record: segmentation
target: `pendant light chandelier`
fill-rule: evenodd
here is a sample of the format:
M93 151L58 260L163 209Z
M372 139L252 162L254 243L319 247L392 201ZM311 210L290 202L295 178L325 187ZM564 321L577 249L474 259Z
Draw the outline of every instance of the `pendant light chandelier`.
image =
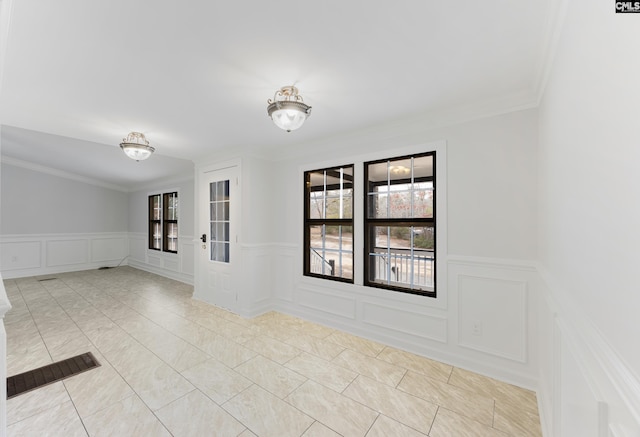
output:
M269 116L277 126L288 132L300 128L305 121L310 116L311 110L311 106L305 104L302 98L298 93L298 89L294 86L286 86L275 92L273 100L269 98L267 111Z
M155 150L155 148L151 147L146 139L144 134L137 132L130 132L120 145L120 146L124 152L128 157L137 161L144 160L150 157Z

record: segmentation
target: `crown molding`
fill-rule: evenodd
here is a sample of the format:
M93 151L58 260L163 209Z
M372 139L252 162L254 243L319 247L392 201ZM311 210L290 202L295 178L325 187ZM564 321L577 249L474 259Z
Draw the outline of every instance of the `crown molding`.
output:
M2 155L0 158L1 163L34 171L84 183L121 192L128 192L132 190L119 185L111 184L101 181L48 167L33 163Z

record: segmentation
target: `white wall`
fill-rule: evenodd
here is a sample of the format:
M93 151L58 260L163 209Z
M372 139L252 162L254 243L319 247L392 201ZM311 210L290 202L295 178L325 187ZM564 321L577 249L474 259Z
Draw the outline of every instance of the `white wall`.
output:
M245 154L242 158L242 284L238 298L241 304L237 311L250 317L270 308L297 315L524 386L535 389L537 369L535 330L535 322L536 180L537 110L523 110L440 128L428 128L426 122L416 120L338 137L325 141L272 151L259 158ZM374 156L382 158L423 151L438 144L446 155L446 165L437 171L445 176L447 196L440 229L448 240L448 250L441 253L440 264L445 271L437 299L364 287L359 275L354 285L303 277L302 272L303 171L328 165L361 162ZM483 323L483 335L472 335L472 322ZM356 259L361 256L361 244L356 250Z
M640 436L640 339L638 276L640 237L640 173L637 168L640 158L639 104L640 99L640 17L636 14L615 14L613 2L588 1L570 3L540 110L539 194L539 251L542 301L540 311L541 370L539 399L547 436Z
M192 284L194 275L194 219L194 181L191 177L179 181L160 183L129 193L128 204L128 227L129 231L128 264L134 267ZM178 254L148 250L148 195L178 191L179 208L178 213Z
M0 270L5 278L26 276L116 265L127 255L128 197L126 193L45 173L22 167L2 163L0 170L1 187L0 198L2 202L0 210Z

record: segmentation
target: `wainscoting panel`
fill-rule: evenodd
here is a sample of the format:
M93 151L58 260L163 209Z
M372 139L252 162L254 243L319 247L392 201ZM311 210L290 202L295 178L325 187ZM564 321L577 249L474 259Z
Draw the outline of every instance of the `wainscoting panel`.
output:
M45 243L46 251L46 267L68 266L87 264L89 259L89 250L88 252L89 243L88 239L71 239L67 240L60 240L48 241Z
M96 234L43 234L21 235L6 235L0 236L0 247L2 254L0 269L6 279L63 272L94 269L108 265L117 265L128 253L127 233L98 233Z
M589 437L640 437L640 382L635 373L623 362L603 335L585 316L578 305L573 304L570 297L554 280L544 268L540 267L540 311L539 324L552 326L540 326L540 350L547 350L540 358L541 377L538 395L544 437L584 436Z
M42 241L30 241L27 240L19 242L0 242L0 252L1 256L0 263L0 271L5 272L16 270L22 270L37 269L41 267L41 263ZM3 277L10 278L6 273Z
M457 279L458 289L459 332L458 345L521 362L526 362L527 302L527 282L463 275L459 275Z
M180 235L178 241L178 252L177 254L147 249L147 235L143 233L128 233L129 248L128 265L166 277L190 284L193 284L194 272L194 248L193 236Z
M305 284L300 286L297 293L298 304L304 307L332 315L336 315L348 319L356 319L356 300L351 296L333 292L327 289L322 289L309 286Z
M443 343L447 343L447 318L443 316L430 315L423 312L417 312L407 308L402 308L386 304L367 301L362 301L362 321L368 324L420 338L437 341Z
M91 240L91 262L109 262L117 260L119 262L127 256L127 243L126 236L122 238L99 238Z

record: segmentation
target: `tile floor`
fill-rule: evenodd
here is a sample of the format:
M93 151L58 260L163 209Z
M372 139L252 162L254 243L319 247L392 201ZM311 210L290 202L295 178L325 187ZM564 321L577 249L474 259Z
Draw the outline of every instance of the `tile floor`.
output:
M535 393L523 389L295 317L272 312L248 321L224 310L190 299L193 287L128 267L61 274L48 277L7 280L5 286L13 308L6 316L8 376L91 350L102 366L87 372L8 400L9 436L277 436L395 436L541 436Z

